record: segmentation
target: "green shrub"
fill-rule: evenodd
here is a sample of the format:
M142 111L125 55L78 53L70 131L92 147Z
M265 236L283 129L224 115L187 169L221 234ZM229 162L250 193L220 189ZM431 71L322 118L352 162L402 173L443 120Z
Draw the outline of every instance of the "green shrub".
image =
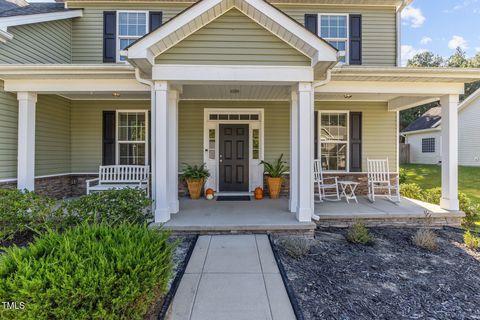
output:
M476 235L469 230L467 230L464 235L464 242L467 247L473 250L478 250L480 247L480 237Z
M59 214L54 208L56 202L52 199L38 195L33 192L26 191L22 191L15 189L0 189L0 240L10 240L16 235L24 233L28 231L41 232L46 228L56 226Z
M91 223L96 223L103 222L112 225L116 225L125 222L140 224L146 223L152 216L150 208L151 201L147 197L145 191L138 189L131 188L119 190L110 190L83 196L74 200L65 202L63 206L66 214L66 219L70 225L76 225L83 221L87 221Z
M407 181L407 170L404 168L400 168L399 173L399 183L401 184L405 184Z
M310 249L310 245L309 241L305 237L297 236L289 236L281 239L279 243L284 249L286 253L294 259L298 259L304 256L308 253Z
M418 185L414 183L409 184L400 184L400 191L401 195L408 198L415 199L429 203L435 204L439 205L441 198L441 189L440 187L424 190ZM480 205L474 204L471 200L465 193L460 192L458 193L459 203L459 207L461 211L465 212L466 216L464 219L464 226L471 226L473 222L477 220L480 213Z
M144 226L129 224L121 224L114 227L104 224L91 225L84 223L79 226L66 230L63 234L53 231L49 231L27 247L23 248L14 247L7 249L0 262L0 295L3 301L25 302L25 310L8 310L1 308L0 319L141 319L158 299L166 292L172 269L172 255L175 245L168 242L169 232L153 230Z
M349 242L357 244L368 244L372 243L374 239L373 237L369 232L364 223L358 221L356 222L350 226L347 232L347 237L346 237Z

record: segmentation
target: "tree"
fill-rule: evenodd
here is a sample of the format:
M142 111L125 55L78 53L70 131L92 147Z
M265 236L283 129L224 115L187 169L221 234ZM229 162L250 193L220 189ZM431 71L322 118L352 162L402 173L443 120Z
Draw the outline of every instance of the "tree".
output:
M454 54L447 59L445 59L440 56L428 51L416 54L413 58L408 60L407 67L440 67L463 68L480 68L480 53L477 53L473 58L468 58L465 51L460 48L457 48ZM435 102L405 110L400 113L400 129L402 130L419 117L429 109L439 105L438 102ZM459 98L463 100L480 88L480 81L465 84L465 94Z
M444 59L440 55L436 55L431 52L428 51L416 54L413 58L408 60L407 65L409 67L440 67L444 65L445 63Z

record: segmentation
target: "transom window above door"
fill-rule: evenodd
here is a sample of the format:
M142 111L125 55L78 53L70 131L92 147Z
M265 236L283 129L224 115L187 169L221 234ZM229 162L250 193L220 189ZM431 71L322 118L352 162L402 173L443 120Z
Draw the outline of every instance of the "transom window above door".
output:
M348 63L348 40L349 36L348 23L348 14L319 14L319 32L320 36L326 40L332 45L340 51L340 63Z
M120 52L138 39L143 36L149 32L148 27L149 23L148 22L149 15L147 11L117 11L117 48L118 46L117 60L122 62L126 60L124 56L120 56Z
M323 169L326 171L346 171L348 167L348 112L319 112L319 118L320 153L320 157Z
M146 165L148 157L148 142L147 144L148 137L147 133L148 113L147 111L118 111L117 116L117 164L124 165Z

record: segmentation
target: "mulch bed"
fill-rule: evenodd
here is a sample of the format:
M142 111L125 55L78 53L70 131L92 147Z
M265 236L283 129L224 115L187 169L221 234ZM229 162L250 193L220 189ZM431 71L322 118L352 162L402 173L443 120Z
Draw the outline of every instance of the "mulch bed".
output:
M435 231L439 238L440 247L437 251L431 252L415 247L411 239L417 229L370 228L376 240L372 246L355 245L345 241L346 229L329 228L316 231L316 240L312 240L308 254L298 259L291 258L281 246L278 238L274 239L282 263L286 271L287 276L306 319L480 319L480 252L474 252L463 246L463 234L461 230L450 228Z
M23 233L15 235L15 237L14 238L10 240L0 241L0 247L9 247L15 245L19 247L22 247L26 246L33 241L36 235L33 231L27 231Z

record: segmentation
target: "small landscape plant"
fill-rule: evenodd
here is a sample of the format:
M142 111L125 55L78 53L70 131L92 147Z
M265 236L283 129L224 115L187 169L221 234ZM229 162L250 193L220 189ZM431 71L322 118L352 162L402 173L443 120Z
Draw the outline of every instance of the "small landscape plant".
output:
M68 229L63 234L50 230L27 247L21 248L14 246L6 250L0 262L0 295L3 301L16 301L26 303L23 310L0 309L0 318L21 320L26 319L141 319L166 292L172 269L172 254L176 244L168 241L170 233L160 230L153 230L141 225L123 224L113 227L103 223L94 225L83 223L77 227Z
M399 183L401 184L405 184L407 181L407 170L404 168L400 168L399 173Z
M373 237L368 230L363 222L357 221L356 220L349 228L347 232L347 236L346 237L349 242L356 244L362 244L364 245L373 243L374 238Z
M430 229L424 228L420 228L422 229L418 229L414 236L412 238L413 243L418 247L429 251L436 251L438 248L438 240L436 235L434 231Z
M480 237L475 234L476 233L469 231L471 230L467 230L464 235L464 242L465 244L469 249L476 250L480 249Z
M97 223L102 222L111 225L115 225L126 222L140 224L144 224L153 217L150 208L151 202L147 197L145 192L139 189L129 188L120 190L110 190L86 195L74 200L64 202L63 207L66 216L65 219L67 224L72 225L76 225L84 221L91 223Z
M40 196L32 192L25 190L23 191L15 189L0 189L0 241L10 240L16 236L28 232L40 233L47 228L56 226L59 218L59 213L55 209L55 201L51 198Z
M286 237L280 240L279 242L280 244L284 249L287 254L293 258L296 259L300 258L304 256L309 252L310 248L310 244L308 240L304 237L300 237L290 236L291 237Z
M185 162L183 170L182 178L187 181L190 180L199 180L208 178L210 175L209 171L206 167L206 164L204 163L201 165L194 165L186 164Z
M283 154L281 154L279 158L275 160L276 161L272 163L268 162L262 160L262 161L259 163L264 165L264 171L269 174L267 175L273 178L280 178L284 176L289 169L288 165L287 167L287 162L283 160Z

